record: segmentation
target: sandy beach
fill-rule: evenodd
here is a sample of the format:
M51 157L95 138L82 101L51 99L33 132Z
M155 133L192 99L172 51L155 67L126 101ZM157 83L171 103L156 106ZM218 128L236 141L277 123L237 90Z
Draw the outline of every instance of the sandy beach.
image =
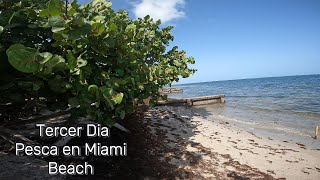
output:
M320 179L320 150L292 141L282 141L263 136L259 136L254 133L246 131L227 119L213 114L202 107L198 106L188 107L159 106L151 108L143 108L123 121L122 125L130 130L129 134L113 128L110 140L102 138L76 138L69 143L73 145L82 145L88 142L95 142L119 144L128 143L128 156L122 157L97 157L93 156L71 157L60 156L43 158L29 157L15 157L9 144L2 139L0 153L0 178L13 179L17 173L30 177L47 178L47 162L52 160L67 164L88 161L95 166L95 176L91 177L81 176L49 176L54 179L64 179L68 178L85 179L89 178L100 179L208 179L265 179L269 180L278 179L306 179L315 180ZM56 122L66 117L61 115L54 118ZM41 142L29 134L28 138Z
M210 112L194 107L176 107L162 106L151 109L144 113L145 125L151 129L151 133L162 141L164 148L170 150L164 151L163 157L158 157L163 161L169 161L169 163L186 172L190 172L198 178L205 179L290 179L320 179L320 151L317 149L310 149L302 144L291 142L275 140L268 137L260 137L251 132L248 132L239 128L235 124L227 122L224 118L211 116Z

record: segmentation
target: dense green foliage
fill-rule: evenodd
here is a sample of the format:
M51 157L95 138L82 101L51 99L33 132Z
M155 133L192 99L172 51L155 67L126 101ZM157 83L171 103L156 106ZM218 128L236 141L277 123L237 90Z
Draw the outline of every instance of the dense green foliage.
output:
M192 74L196 71L188 68L188 64L193 64L195 60L191 57L185 57L185 51L179 51L176 46L167 51L169 44L173 39L171 32L172 27L160 28L161 21L154 22L149 16L135 20L130 19L126 11L115 12L111 7L112 3L101 0L95 0L82 6L75 1L70 2L61 0L5 0L0 2L0 82L1 96L7 100L16 103L26 103L26 101L34 101L45 104L51 109L65 109L70 107L74 116L90 116L97 121L111 125L119 118L123 119L127 113L134 111L136 105L146 98L152 97L153 103L159 96L159 88Z

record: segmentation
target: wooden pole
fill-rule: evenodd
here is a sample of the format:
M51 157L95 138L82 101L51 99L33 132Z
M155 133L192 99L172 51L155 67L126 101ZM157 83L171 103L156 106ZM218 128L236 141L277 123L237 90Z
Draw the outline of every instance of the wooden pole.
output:
M318 132L319 128L320 127L316 126L315 131L315 137L313 138L317 139L318 135Z

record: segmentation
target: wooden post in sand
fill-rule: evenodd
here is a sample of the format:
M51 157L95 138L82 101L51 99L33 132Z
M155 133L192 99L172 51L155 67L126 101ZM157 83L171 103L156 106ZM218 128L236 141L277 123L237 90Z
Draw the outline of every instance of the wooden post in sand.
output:
M317 139L318 135L318 130L319 130L318 126L316 126L315 131L315 137L313 138Z

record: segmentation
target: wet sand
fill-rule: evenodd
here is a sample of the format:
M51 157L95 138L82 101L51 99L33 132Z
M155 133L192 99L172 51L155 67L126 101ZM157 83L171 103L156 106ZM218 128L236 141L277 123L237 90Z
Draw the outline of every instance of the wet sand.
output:
M253 133L237 127L236 125L227 121L220 117L213 118L205 109L200 110L195 108L181 107L156 107L144 113L145 123L151 130L152 134L163 138L163 142L166 147L175 151L163 155L162 160L168 161L173 165L182 170L187 171L206 179L227 179L231 178L270 179L276 178L297 179L320 179L320 151L317 149L311 149L302 144L292 142L276 140L269 137L258 136Z

